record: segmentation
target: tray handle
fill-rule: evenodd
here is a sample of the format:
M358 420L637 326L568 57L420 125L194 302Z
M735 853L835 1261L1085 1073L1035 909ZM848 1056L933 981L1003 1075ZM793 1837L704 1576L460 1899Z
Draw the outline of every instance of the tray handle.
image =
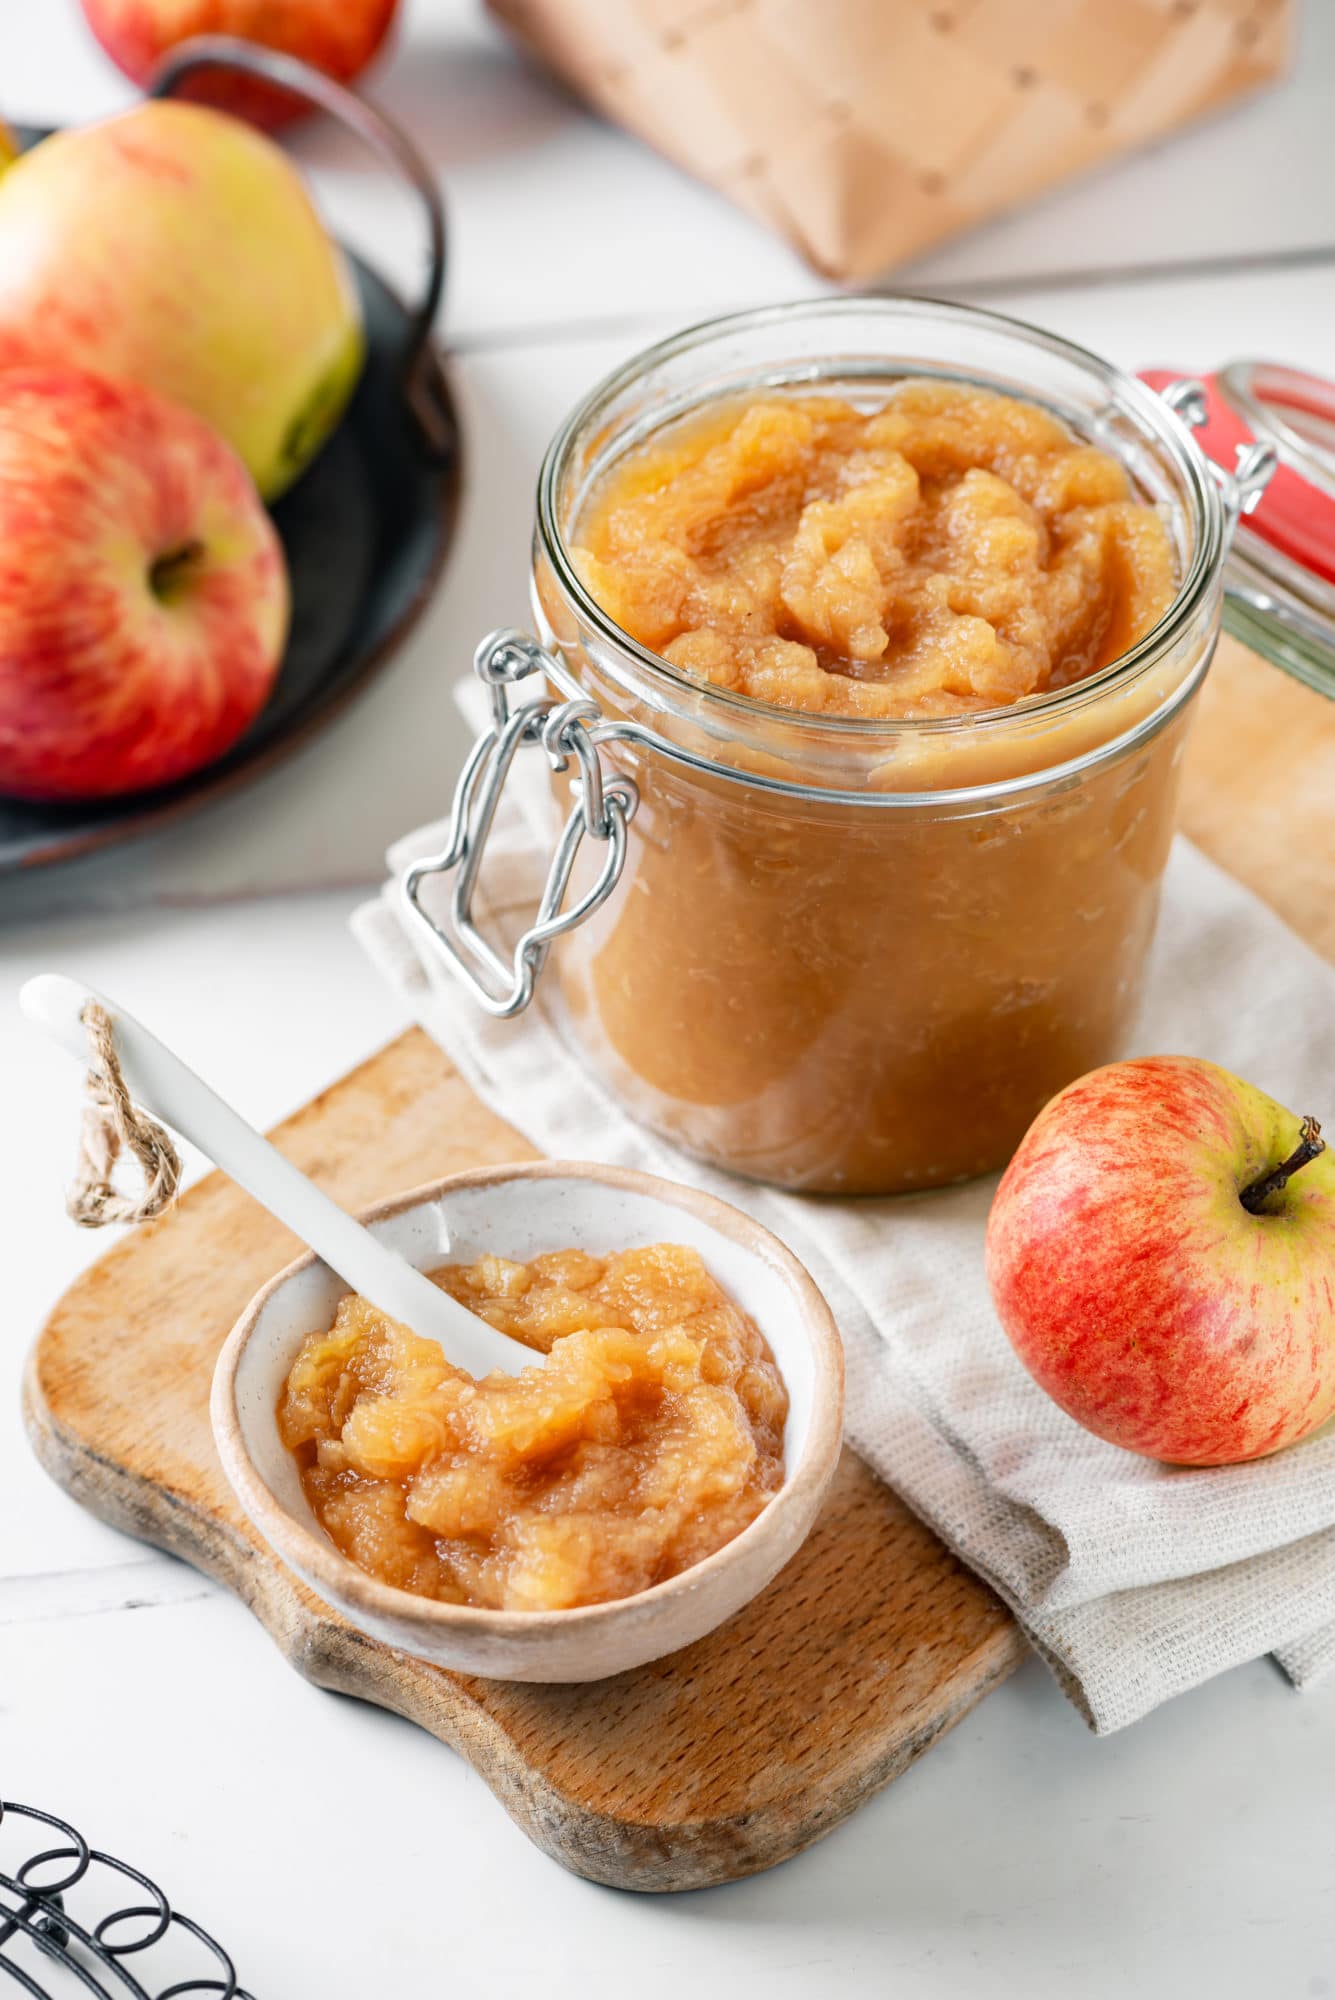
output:
M231 36L207 35L185 40L162 61L151 80L147 95L158 99L172 96L187 78L204 69L233 69L283 89L330 114L377 152L418 195L427 225L429 267L423 294L410 315L410 329L402 366L404 394L430 451L445 456L455 447L455 424L432 349L432 331L443 294L446 270L446 222L440 190L433 172L406 132L367 99L296 57Z

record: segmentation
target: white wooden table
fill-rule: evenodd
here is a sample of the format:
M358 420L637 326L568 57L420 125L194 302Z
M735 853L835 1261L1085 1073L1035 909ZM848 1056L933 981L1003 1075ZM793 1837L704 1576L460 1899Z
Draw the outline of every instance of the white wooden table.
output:
M345 935L345 918L390 836L442 809L462 748L447 689L482 629L522 618L533 477L544 442L573 396L639 344L709 312L818 289L786 248L620 135L598 125L517 59L465 0L419 0L377 89L438 163L450 198L454 245L446 323L469 437L462 533L440 597L403 659L331 731L273 778L157 841L5 896L0 945L0 1067L8 1126L0 1176L9 1295L0 1358L0 1792L57 1810L152 1872L231 1945L258 1996L570 1996L770 1994L1110 2000L1127 1994L1316 2000L1335 1991L1335 1693L1297 1698L1265 1662L1235 1673L1106 1743L1090 1739L1039 1666L1029 1666L842 1831L775 1875L685 1899L636 1900L573 1881L527 1845L469 1769L403 1723L304 1686L241 1608L194 1573L100 1527L45 1482L23 1444L14 1393L23 1351L45 1306L102 1244L65 1224L60 1203L77 1114L74 1076L18 1022L12 996L32 970L78 969L143 1014L261 1122L277 1118L395 1031L400 1015ZM1210 365L1244 352L1335 368L1335 160L1327 122L1335 84L1335 4L1310 0L1303 65L1283 91L937 253L900 281L976 297L1039 320L1128 364ZM0 114L34 120L91 117L127 96L86 35L73 0L0 0ZM417 269L412 217L348 143L318 130L298 142L336 224L405 286Z

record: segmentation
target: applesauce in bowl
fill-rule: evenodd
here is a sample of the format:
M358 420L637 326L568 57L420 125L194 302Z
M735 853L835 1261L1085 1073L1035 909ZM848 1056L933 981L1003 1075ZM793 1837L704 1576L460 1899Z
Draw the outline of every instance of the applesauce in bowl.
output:
M509 1611L553 1611L633 1596L712 1554L748 1526L782 1483L787 1394L764 1335L713 1279L697 1249L661 1242L599 1258L572 1247L517 1262L493 1254L434 1272L434 1281L497 1328L547 1357L545 1365L477 1381L448 1362L438 1342L421 1338L352 1294L341 1301L332 1327L308 1335L285 1381L278 1408L278 1429L297 1461L310 1509L341 1553L386 1584L443 1601Z
M1075 1076L1117 1055L1135 1014L1173 827L1185 731L1219 629L1223 557L1240 493L1207 463L1165 400L1081 349L998 315L925 301L830 299L715 321L650 350L593 391L552 442L540 477L533 580L538 642L503 633L478 651L498 717L461 790L455 853L409 872L404 891L426 934L494 1014L520 1010L549 951L544 993L568 1042L625 1109L686 1150L737 1173L797 1190L882 1194L937 1186L1002 1166L1042 1104ZM564 837L570 864L562 915L516 943L512 985L499 951L485 964L431 874L486 885L480 770L528 742L545 747L560 811L569 809L571 764L581 783Z
M453 1262L449 1280L473 1309L553 1352L541 1367L472 1383L427 1344L347 1298L347 1286L313 1254L301 1258L259 1292L227 1338L215 1371L210 1414L220 1461L243 1511L274 1551L328 1606L384 1644L458 1672L533 1682L596 1681L688 1645L730 1618L776 1576L810 1532L842 1451L843 1354L833 1317L808 1271L763 1225L716 1197L645 1174L583 1162L543 1161L472 1169L393 1199L361 1219L396 1254L427 1273Z

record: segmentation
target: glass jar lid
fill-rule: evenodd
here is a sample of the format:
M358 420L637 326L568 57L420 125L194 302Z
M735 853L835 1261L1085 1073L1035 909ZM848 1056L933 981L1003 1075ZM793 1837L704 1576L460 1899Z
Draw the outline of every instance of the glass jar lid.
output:
M1278 460L1274 474L1247 516L1239 521L1225 569L1224 625L1233 635L1322 693L1335 697L1335 383L1274 361L1237 360L1195 384L1201 393L1190 415L1197 442L1212 461L1231 473L1240 450L1267 445ZM1181 381L1180 370L1144 370L1141 378L1157 390Z

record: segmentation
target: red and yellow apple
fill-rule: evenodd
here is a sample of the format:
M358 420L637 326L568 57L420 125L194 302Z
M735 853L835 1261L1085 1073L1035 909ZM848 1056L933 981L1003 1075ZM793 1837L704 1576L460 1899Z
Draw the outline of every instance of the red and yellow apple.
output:
M281 543L247 473L231 449L195 415L139 387L71 370L49 369L0 374L0 794L45 801L105 798L169 783L216 759L233 744L263 707L278 672L288 621L288 586Z
M184 39L205 34L237 37L300 58L340 82L350 83L367 67L384 42L397 7L397 0L83 0L84 12L99 42L119 68L140 86L146 86L165 55ZM184 87L194 101L212 104L273 128L311 109L292 93L221 69L192 77Z
M340 417L361 369L364 347L358 299L346 260L327 234L301 180L278 145L241 121L197 105L153 101L96 124L52 135L25 153L0 176L0 367L61 364L137 382L196 412L234 446L266 498L274 498L303 469Z
M1254 1459L1300 1440L1335 1414L1335 1161L1313 1120L1299 1119L1258 1089L1213 1064L1179 1056L1116 1063L1081 1078L1048 1103L1025 1137L999 1185L987 1228L987 1276L1002 1324L1027 1370L1061 1407L1094 1434L1135 1452L1177 1464L1212 1465Z

